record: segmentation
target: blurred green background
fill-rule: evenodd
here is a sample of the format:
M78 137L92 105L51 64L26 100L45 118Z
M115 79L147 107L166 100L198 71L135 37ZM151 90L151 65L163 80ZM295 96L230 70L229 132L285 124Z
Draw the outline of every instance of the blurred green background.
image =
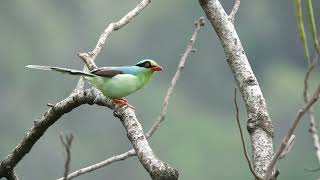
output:
M47 108L45 104L57 102L69 95L77 82L77 78L54 73L33 71L24 67L29 64L53 65L81 69L83 64L76 54L80 51L88 51L93 49L100 34L109 23L120 18L137 4L139 0L89 0L31 0L27 1L12 0L0 2L0 56L0 113L1 117L0 134L0 155L2 159L19 143L36 118L40 117ZM233 90L236 85L219 41L211 25L207 23L198 36L195 47L198 51L190 56L170 103L167 118L150 142L156 154L162 159L178 169L182 180L241 179L253 179L243 155L239 134L236 124L233 100ZM274 144L278 145L282 136L286 133L289 124L302 104L302 95L303 77L306 71L303 49L298 36L293 1L270 0L268 1L242 1L235 20L235 24L249 60L262 88L275 128ZM179 60L194 29L193 22L204 14L197 1L175 0L154 1L127 26L111 35L104 49L97 59L97 64L101 66L109 65L116 66L135 64L139 59L150 58L156 59L165 69L162 73L158 73L147 87L129 97L129 102L137 107L136 113L145 130L149 129L160 112L163 98L178 64ZM87 166L131 149L131 145L119 120L113 117L111 110L101 107L84 105L65 115L47 131L30 152L17 166L17 172L22 180L55 179L63 175L64 152L58 136L61 131L76 134L72 149L71 170ZM305 168L318 167L311 139L308 133L308 121L306 119L300 123L296 133L296 142L291 153L279 163L280 179L316 179L320 172L305 172ZM151 179L135 156L125 161L115 163L98 171L76 178L80 180L89 179L127 179L138 180ZM241 119L244 130L246 122L246 110L241 104ZM319 2L314 2L316 21L319 24ZM319 67L311 78L314 84L319 83ZM234 1L223 1L224 6L229 13ZM246 132L247 143L250 148L248 132ZM320 117L320 111L317 107L316 117Z

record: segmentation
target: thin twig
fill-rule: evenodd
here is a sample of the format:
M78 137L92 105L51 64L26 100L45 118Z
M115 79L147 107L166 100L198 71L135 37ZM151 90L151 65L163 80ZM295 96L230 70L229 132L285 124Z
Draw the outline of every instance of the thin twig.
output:
M237 88L235 88L234 93L234 101L236 112L236 117L237 123L239 130L242 144L243 148L243 152L247 161L249 168L251 172L257 180L262 180L262 176L261 178L255 171L253 167L250 159L248 155L243 134L240 122L239 113L239 109L237 101Z
M232 23L234 23L235 16L239 8L240 4L240 0L235 0L235 3L232 10L229 15L229 18Z
M68 176L70 168L71 156L71 147L73 139L73 137L74 137L72 133L68 135L63 135L63 133L61 133L59 137L60 137L60 140L63 146L66 153L66 158L64 168L64 176L63 180L67 180L69 179Z
M198 21L195 22L196 29L195 30L188 44L185 52L182 56L179 63L177 70L172 79L163 102L162 110L157 120L146 134L147 139L148 138L152 136L154 132L158 129L160 125L164 120L167 113L167 111L169 100L172 94L177 82L180 77L181 73L185 66L187 58L192 51L193 50L193 46L194 44L200 29L202 27L206 24L205 23L204 17L200 17Z
M314 58L312 62L308 68L308 69L305 75L304 80L304 87L303 92L304 102L306 103L308 100L308 93L309 83L308 85L309 78L312 72L315 68L317 64L319 55L320 54L316 53Z
M282 153L284 149L288 146L288 142L290 138L295 130L302 117L306 114L316 101L318 100L320 92L320 85L318 85L318 86L312 97L304 106L298 113L295 119L293 120L291 125L287 133L283 139L275 154L272 159L267 168L266 175L265 173L264 179L267 180L272 176L272 172L279 157Z
M198 33L201 27L205 24L203 16L198 19L200 20L195 22L196 28L190 40L186 50L184 54L183 54L181 58L176 72L171 81L171 83L168 89L165 97L163 101L163 105L162 110L157 120L149 130L146 134L146 138L150 138L159 127L160 125L164 120L165 119L169 100L173 92L177 82L180 77L181 73L184 68L186 61L186 60L189 55L193 50L193 46L195 42ZM68 175L68 178L71 179L84 174L91 172L95 170L106 166L114 162L120 161L136 155L136 152L132 149L120 155L113 156L105 160L87 167L77 170ZM62 180L62 178L58 179L56 180Z
M114 162L124 160L128 158L129 157L135 156L136 154L134 150L135 149L130 149L132 150L128 151L125 153L115 156L114 156L103 161L92 165L75 171L70 174L67 176L69 180L70 180L78 176L88 173L106 166ZM56 180L63 180L63 178L60 178Z
M107 27L101 34L94 49L91 52L87 53L78 53L79 57L86 62L91 61L91 62L95 61L95 60L97 56L101 51L107 39L112 32L118 30L128 24L135 17L146 7L151 3L151 0L142 0L139 4L124 16L119 20L120 21L110 23ZM84 81L83 78L80 78L77 84L75 90L74 88L73 93L83 89L84 85ZM94 67L92 66L87 66L90 70L94 70L89 68ZM85 58L89 61L87 61L82 58ZM85 70L85 66L83 69Z
M310 126L309 128L309 132L312 138L313 143L316 154L316 157L318 161L318 166L320 163L320 145L319 136L316 124L314 112L313 108L311 107L309 110L308 115L309 113L309 122ZM304 81L304 85L303 94L304 102L307 103L309 99L308 91L309 85L309 80L311 72L314 70L317 64L319 55L318 51L317 51L313 59L312 63L308 68L306 75L305 73Z
M291 150L294 144L295 140L295 136L294 134L292 135L291 136L288 141L286 148L283 150L278 159L281 159L285 157Z
M320 171L320 167L316 167L318 168L305 168L306 171L311 172L315 172Z
M129 12L117 22L110 23L106 29L104 30L100 36L95 48L94 49L94 50L89 53L92 59L95 59L98 54L99 54L109 35L114 31L118 30L127 24L135 17L146 7L151 3L151 0L142 0L136 7Z

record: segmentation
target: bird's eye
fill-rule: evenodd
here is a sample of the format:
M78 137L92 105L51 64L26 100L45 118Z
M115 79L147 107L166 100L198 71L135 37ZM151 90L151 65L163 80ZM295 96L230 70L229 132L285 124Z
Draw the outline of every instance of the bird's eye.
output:
M144 66L146 68L150 68L151 66L150 62L149 61L145 63Z

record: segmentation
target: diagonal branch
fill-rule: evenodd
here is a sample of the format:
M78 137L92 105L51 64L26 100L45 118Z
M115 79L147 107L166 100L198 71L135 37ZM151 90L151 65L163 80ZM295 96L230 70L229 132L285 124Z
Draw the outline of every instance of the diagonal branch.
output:
M81 175L86 174L88 173L96 170L106 166L114 162L121 161L126 159L129 157L136 156L135 150L133 149L132 149L128 151L119 155L114 156L98 163L92 165L75 171L71 173L67 176L69 180L70 180ZM60 178L56 180L63 180L63 178Z
M223 48L226 55L227 61L231 69L237 83L237 85L245 103L247 112L248 119L247 128L250 134L255 172L261 176L265 174L266 169L272 158L273 154L273 146L272 142L273 132L273 126L268 112L266 103L258 82L252 70L245 52L234 26L222 6L219 0L199 0L199 2L220 39Z
M6 177L6 173L7 174L12 171L17 164L21 161L23 157L27 155L33 147L36 142L41 138L48 128L56 122L60 118L65 114L69 112L75 108L83 104L88 104L92 105L97 97L102 95L96 91L90 90L85 91L79 91L70 95L70 96L54 105L45 112L42 117L34 121L34 125L26 134L22 140L12 151L9 155L7 155L0 165L0 177ZM103 105L113 109L113 103L109 100L103 97L100 97L105 101L101 102L101 101L95 102L99 105Z
M309 131L311 135L314 147L316 153L316 157L318 161L318 164L320 164L320 141L317 127L316 126L315 117L313 108L312 106L309 110L308 114L309 116L309 125L310 123ZM306 75L305 73L304 81L304 85L303 94L304 101L306 104L309 100L308 90L309 88L309 78L312 72L315 68L317 64L319 55L318 51L315 55L311 64L308 68Z
M107 39L112 32L120 29L126 25L132 20L146 7L151 3L151 0L143 0L134 8L118 21L110 23L107 27L101 34L94 49L91 52L87 53L78 53L78 56L86 62L91 61L93 62L101 51ZM78 90L82 90L84 86L84 82L83 78L80 78L73 92L75 92ZM89 69L95 67L93 66L87 66ZM85 66L83 69L86 70ZM89 59L87 60L84 59ZM90 63L93 64L95 63Z
M138 5L124 16L119 21L110 23L106 29L102 32L94 50L89 53L92 59L94 60L100 52L102 49L109 35L114 31L118 30L127 24L135 17L146 7L151 3L151 0L142 0Z
M160 125L164 120L166 116L167 108L168 108L169 100L173 92L179 78L185 66L187 58L193 50L193 46L196 40L198 34L201 27L205 25L205 23L203 17L200 17L198 22L197 20L195 23L196 28L187 46L187 48L185 52L181 57L177 70L171 81L170 85L167 91L165 98L164 98L162 110L157 120L149 130L147 134L146 135L147 138L150 138L159 127ZM114 162L120 161L136 155L135 151L136 150L132 149L128 151L119 155L114 156L107 159L98 163L92 165L75 171L68 175L68 179L72 179L78 176L91 172L95 170L106 166ZM62 180L62 178L61 178L57 180Z
M142 129L141 125L134 114L134 110L130 108L125 108L117 111L115 115L120 119L127 132L127 136L132 144L137 155L139 160L143 166L149 173L153 180L177 180L179 175L177 170L171 167L167 164L158 159L153 152Z
M114 110L114 105L109 98L105 98L101 93L94 89L83 91L83 87L84 83L81 77L76 87L68 97L62 101L53 106L43 115L39 121L35 121L34 126L29 131L22 141L18 145L1 163L0 168L0 177L8 177L9 173L13 172L13 169L20 161L31 149L36 142L42 137L46 130L64 114L85 103L103 105L108 107ZM115 113L121 120L128 133L128 137L133 145L135 150L138 154L139 160L150 174L153 179L177 179L179 175L177 171L161 161L155 156L145 137L141 126L134 113L131 109L115 109ZM101 35L94 50L89 53L80 53L79 55L84 61L93 62L102 49L102 48L111 32L118 30L127 24L145 8L151 1L149 0L142 0L137 6L117 22L108 24L110 25L108 26Z
M83 58L88 58L93 61L95 60L97 56L101 51L103 47L103 46L106 42L107 39L112 32L120 29L126 25L135 17L146 7L151 3L151 0L142 0L138 5L124 16L119 21L110 23L104 31L103 31L98 40L96 46L91 52L87 53L81 53L77 54L81 57L82 55L86 57Z
M269 179L272 175L273 168L274 168L277 161L282 153L286 148L288 145L288 143L296 128L301 119L309 110L318 99L320 94L320 85L318 85L318 86L312 97L304 106L298 113L295 119L293 120L291 125L287 133L283 139L282 142L278 148L273 158L268 166L264 179L266 180L270 180Z
M188 44L185 52L182 56L179 63L177 70L172 79L169 87L166 94L165 98L164 98L162 110L157 120L151 128L147 133L146 135L147 137L151 137L156 130L158 129L160 125L164 120L167 113L167 111L169 100L177 83L178 79L179 79L183 69L184 69L186 62L188 56L189 56L193 49L193 46L194 44L200 29L202 27L205 25L205 21L203 17L200 17L198 21L195 22L195 24L196 28Z
M0 177L9 177L8 174L12 173L14 168L21 160L32 148L35 143L42 137L46 130L65 114L77 107L83 104L96 104L102 106L106 106L112 109L114 109L112 101L104 96L98 91L94 89L90 89L83 91L79 91L70 95L70 96L54 105L47 111L44 114L40 119L35 121L33 126L18 145L0 164ZM146 169L155 180L158 176L164 179L177 179L178 175L177 171L159 160L153 153L143 133L142 128L133 111L129 107L124 109L116 109L115 114L120 118L128 133L128 136L138 154L139 159L141 159L142 163Z
M138 158L143 166L149 173L153 179L178 179L178 171L172 168L167 164L159 160L154 154L143 132L142 127L132 109L121 109L114 113L121 121L127 131L127 135L133 146L135 150L138 154ZM121 28L127 24L143 10L152 0L142 0L137 6L117 22L110 23L106 29L102 32L94 50L88 53L79 53L78 55L86 64L90 71L96 68L94 61L99 53L100 53L108 37L112 32L117 30Z

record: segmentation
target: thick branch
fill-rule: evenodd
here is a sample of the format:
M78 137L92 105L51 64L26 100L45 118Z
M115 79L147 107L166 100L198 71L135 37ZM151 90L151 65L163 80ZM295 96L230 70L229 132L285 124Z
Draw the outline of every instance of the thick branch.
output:
M94 89L88 89L90 90L80 91L71 95L65 99L54 105L47 111L44 114L40 119L35 121L33 126L26 135L23 139L13 151L1 162L0 169L0 177L7 177L7 174L13 170L13 169L20 161L31 149L36 142L40 139L48 128L60 118L64 114L69 112L73 109L83 104L95 104L108 107L114 109L113 104L111 100L105 97L98 91ZM143 161L143 163L150 163L150 165L144 164L143 165L148 168L150 174L154 177L158 175L161 177L171 177L168 175L175 175L178 177L177 171L167 165L168 164L163 163L154 156L150 147L148 143L143 140L143 137L140 137L140 132L144 136L141 126L132 110L128 108L124 109L116 109L115 112L124 124L128 134L132 135L132 143L139 143L137 144L133 144L137 151L141 152L139 157L142 159L147 159L151 161ZM140 138L139 140L135 141L136 136ZM164 174L152 174L153 173L158 173L160 172ZM145 151L140 149L145 147ZM159 166L156 166L158 162ZM158 167L161 169L156 169Z
M205 25L205 23L203 17L200 17L199 21L196 21L195 24L196 28L187 46L186 50L182 56L181 57L177 70L172 79L170 85L168 89L165 97L163 101L163 106L160 114L157 120L149 130L146 136L147 139L151 137L154 133L160 126L160 125L164 120L165 119L168 106L170 97L173 93L174 89L181 74L185 66L187 58L193 50L193 46L197 37L198 34L201 27ZM84 168L78 170L68 175L68 178L71 179L81 175L84 174L88 173L108 165L114 162L120 161L125 159L136 155L135 151L136 150L132 149L125 153L111 157L103 161ZM88 62L84 59L82 60L84 60L86 64L90 64L90 62ZM83 55L78 55L82 58ZM61 178L57 180L62 180L62 178ZM92 65L87 65L88 67Z
M87 90L85 91L80 91L76 93L71 94L70 96L54 105L45 112L43 116L39 119L34 121L33 127L27 132L25 136L22 140L5 159L1 162L0 167L0 178L5 177L7 173L12 171L13 169L21 160L27 153L29 153L33 146L43 135L47 129L57 121L60 117L69 112L75 108L83 104L88 104L92 105L97 97L101 96L99 92L91 90ZM106 98L100 97L105 101L97 101L96 103L99 105L103 105L112 108L112 103L110 100L106 100Z
M132 144L137 155L141 163L151 176L153 180L173 180L178 179L178 171L172 168L167 164L159 160L154 154L145 136L141 125L138 121L135 115L133 110L130 108L125 108L118 114L116 114L120 119L122 123L127 131L127 135Z
M177 171L161 161L155 156L145 137L141 126L135 115L133 110L129 109L124 109L121 113L115 112L120 119L126 129L128 133L128 137L133 145L134 149L138 153L138 157L140 161L145 168L149 173L153 179L178 179L178 173ZM110 23L100 36L100 37L95 48L92 52L88 53L78 53L79 57L85 62L90 71L96 68L94 61L102 49L108 37L112 32L117 30L121 28L127 24L145 8L152 0L142 0L135 8L128 13L121 19L117 22L113 23ZM140 138L138 140L134 139L138 137Z
M1 162L0 169L0 177L7 177L10 172L13 172L13 169L22 158L30 151L33 146L49 127L60 118L63 114L84 103L103 105L107 106L113 109L113 105L110 99L104 97L93 88L90 95L88 91L82 91L83 87L83 79L80 79L76 87L69 97L53 106L45 113L39 121L35 121L34 125L27 134L20 144ZM127 130L129 139L131 140L141 162L148 172L149 172L153 179L178 179L178 172L164 163L154 156L153 152L145 138L141 126L132 110L124 109L118 109L114 111L121 120ZM101 50L111 32L119 29L127 24L145 8L152 0L142 0L134 9L117 22L108 24L110 25L108 26L101 35L95 48L92 52L78 54L86 62L93 62ZM87 66L91 69L95 66ZM92 94L93 91L96 94ZM134 139L138 137L140 139Z
M235 29L233 24L226 13L218 0L198 0L220 39L226 55L227 61L234 75L236 81L245 103L248 116L248 122L247 127L251 137L252 150L253 154L253 160L255 171L260 176L264 175L268 165L272 159L273 153L272 137L273 135L273 128L271 120L269 116L265 100L262 93L257 80L253 72L246 56L240 40Z

